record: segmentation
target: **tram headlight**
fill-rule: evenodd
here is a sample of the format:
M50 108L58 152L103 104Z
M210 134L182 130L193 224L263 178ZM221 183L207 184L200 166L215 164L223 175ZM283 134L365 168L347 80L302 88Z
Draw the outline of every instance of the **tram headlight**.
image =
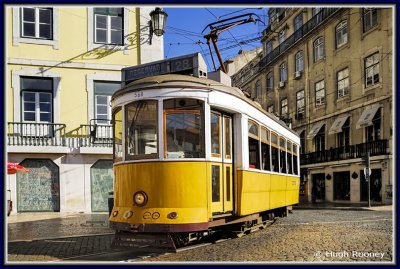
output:
M133 198L135 205L139 206L143 206L146 205L146 204L148 200L146 193L143 191L139 191L134 194Z

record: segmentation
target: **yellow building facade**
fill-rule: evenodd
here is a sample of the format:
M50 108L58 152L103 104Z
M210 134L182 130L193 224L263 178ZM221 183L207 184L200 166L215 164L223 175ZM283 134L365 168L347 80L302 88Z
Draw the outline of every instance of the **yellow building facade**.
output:
M23 212L101 212L108 211L107 203L108 193L113 188L111 118L110 97L121 86L121 68L163 59L163 37L151 36L149 26L151 7L119 6L108 7L94 6L6 6L6 87L7 153L8 161L20 163L29 169L29 173L18 173L14 175L7 175L7 199L13 201L13 214ZM90 140L90 132L96 131L97 141Z
M370 202L380 204L392 204L392 192L395 178L393 172L393 65L392 61L393 45L393 7L349 8L320 7L318 8L269 8L269 26L264 30L262 40L263 52L232 77L233 84L248 92L268 111L273 113L298 132L301 138L301 183L300 200L307 201L345 203L364 203L368 201L368 173L370 185ZM369 170L365 170L366 165L363 158L369 152Z

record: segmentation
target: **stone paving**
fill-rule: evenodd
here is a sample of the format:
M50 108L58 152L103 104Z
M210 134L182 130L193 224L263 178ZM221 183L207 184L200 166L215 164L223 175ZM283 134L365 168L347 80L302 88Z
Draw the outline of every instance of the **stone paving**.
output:
M392 262L395 258L393 254L393 232L392 211L386 211L382 210L333 210L323 209L311 210L295 209L287 218L281 219L268 228L241 238L230 240L216 244L183 252L155 257L139 259L139 261L147 263L212 262L263 263L286 262L382 262ZM7 260L12 263L17 262L31 261L35 262L58 261L69 257L68 261L73 261L75 256L80 256L92 253L105 253L113 251L110 244L113 237L112 232L105 223L107 215L83 214L81 215L49 219L8 223L8 231Z

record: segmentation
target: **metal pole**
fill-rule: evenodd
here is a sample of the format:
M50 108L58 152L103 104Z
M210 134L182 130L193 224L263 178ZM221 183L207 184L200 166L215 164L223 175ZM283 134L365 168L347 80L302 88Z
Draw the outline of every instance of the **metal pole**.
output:
M368 207L371 207L370 190L370 173L369 168L370 170L369 159L369 154L371 153L367 152L366 155L366 161L367 159L366 168L366 179L368 183Z

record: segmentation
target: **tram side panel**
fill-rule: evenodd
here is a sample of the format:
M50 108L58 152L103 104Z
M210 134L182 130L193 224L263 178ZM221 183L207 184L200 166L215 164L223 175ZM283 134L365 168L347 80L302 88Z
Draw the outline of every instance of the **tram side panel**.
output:
M202 223L208 222L209 209L208 206L208 191L209 185L205 179L207 178L207 166L206 162L145 162L141 163L136 163L116 165L114 168L115 172L115 192L114 211L119 210L116 216L110 215L110 221L120 222L158 224L179 224ZM148 201L146 205L142 207L134 205L133 200L133 196L138 191L144 191L148 197ZM132 210L134 215L127 220L124 216L124 212ZM171 212L178 212L178 218L174 219L167 218ZM150 217L156 212L160 213L158 218Z
M286 205L289 205L298 204L299 200L299 194L300 180L298 176L297 175L295 176L286 176Z

